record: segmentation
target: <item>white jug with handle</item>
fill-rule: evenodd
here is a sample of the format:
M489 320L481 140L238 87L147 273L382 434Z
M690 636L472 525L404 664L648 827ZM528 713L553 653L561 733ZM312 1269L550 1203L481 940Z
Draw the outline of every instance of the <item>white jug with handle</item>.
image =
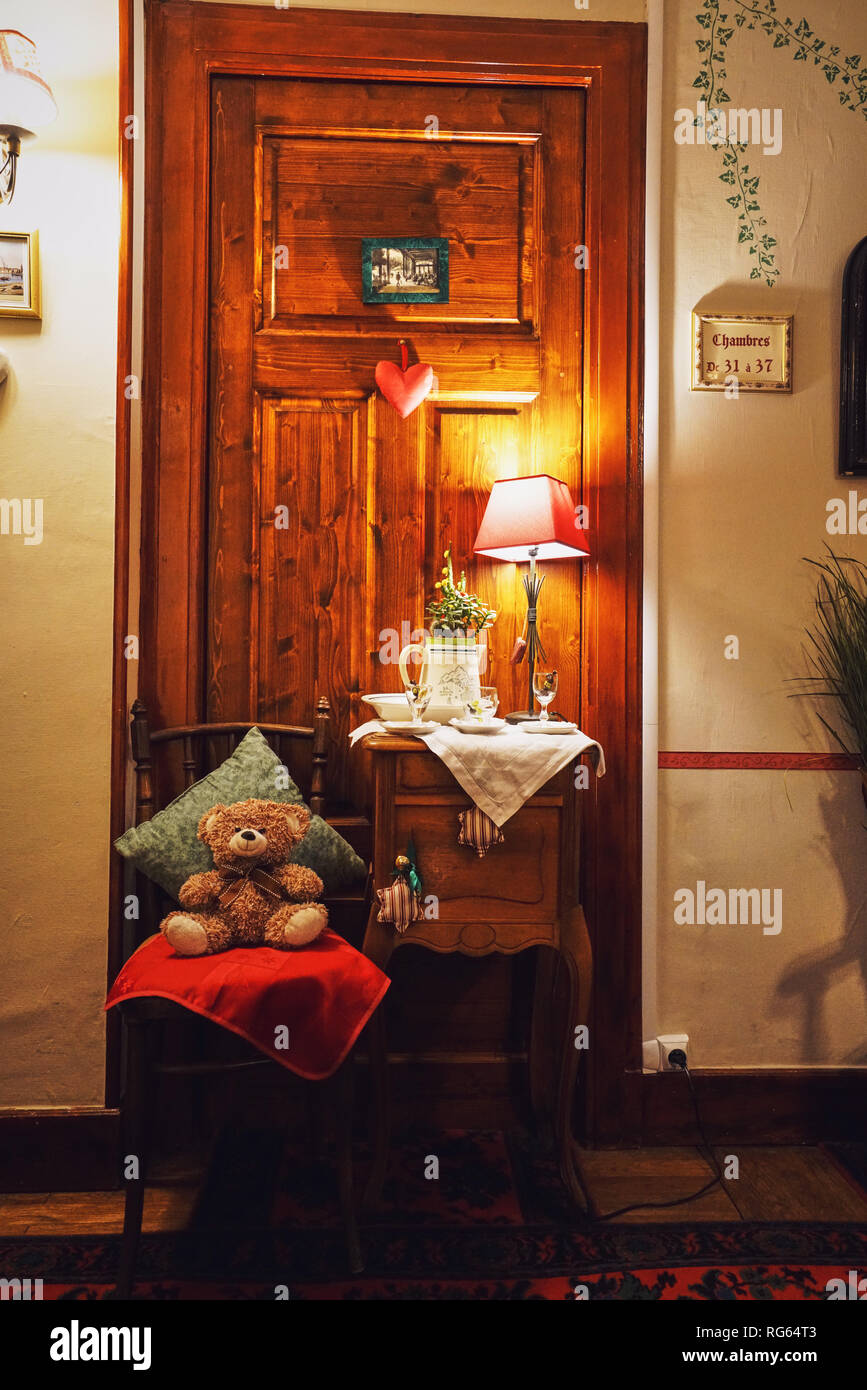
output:
M466 702L480 698L480 667L485 652L478 644L475 637L436 631L424 644L412 643L403 648L399 657L399 669L405 687L413 683L429 684L433 687L431 701L423 718L445 724L452 718L464 718ZM408 671L408 658L415 653L421 657L421 670L414 679Z

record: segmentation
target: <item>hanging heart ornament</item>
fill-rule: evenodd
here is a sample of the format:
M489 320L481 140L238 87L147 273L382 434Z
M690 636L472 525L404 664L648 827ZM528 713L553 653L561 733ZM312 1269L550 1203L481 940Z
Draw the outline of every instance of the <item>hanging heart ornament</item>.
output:
M401 368L389 361L378 361L375 370L375 380L381 392L403 419L412 413L430 393L434 385L434 371L430 364L419 363L409 368L406 343L401 339Z

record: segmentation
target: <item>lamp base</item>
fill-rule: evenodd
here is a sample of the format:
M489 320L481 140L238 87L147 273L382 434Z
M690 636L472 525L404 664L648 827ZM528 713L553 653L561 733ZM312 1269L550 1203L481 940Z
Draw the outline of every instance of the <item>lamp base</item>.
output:
M536 721L538 718L538 714L534 712L524 711L516 711L505 715L505 719L508 724L515 725L523 722Z

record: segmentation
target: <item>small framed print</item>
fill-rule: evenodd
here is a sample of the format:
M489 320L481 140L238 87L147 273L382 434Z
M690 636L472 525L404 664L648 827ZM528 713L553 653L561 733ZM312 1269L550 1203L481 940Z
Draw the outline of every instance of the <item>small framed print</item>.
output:
M18 318L41 319L41 306L38 243L38 232L0 232L0 316Z
M793 316L748 316L700 314L693 312L693 329L692 390L726 390L736 381L738 390L792 392L792 348Z
M449 276L448 239L438 238L378 237L362 239L362 267L363 303L370 304L448 303L449 298Z

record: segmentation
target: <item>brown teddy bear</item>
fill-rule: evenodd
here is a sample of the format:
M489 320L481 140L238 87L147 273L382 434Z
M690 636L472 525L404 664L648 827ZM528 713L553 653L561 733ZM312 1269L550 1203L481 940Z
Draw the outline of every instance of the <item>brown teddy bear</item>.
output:
M323 893L323 881L309 868L287 862L293 847L303 839L310 822L310 812L302 806L252 799L227 806L219 804L207 811L199 823L198 836L213 851L214 869L192 875L180 888L179 899L183 911L172 911L159 926L178 955L193 956L221 952L236 946L267 945L281 949L306 945L318 936L327 923L327 909L315 900Z

